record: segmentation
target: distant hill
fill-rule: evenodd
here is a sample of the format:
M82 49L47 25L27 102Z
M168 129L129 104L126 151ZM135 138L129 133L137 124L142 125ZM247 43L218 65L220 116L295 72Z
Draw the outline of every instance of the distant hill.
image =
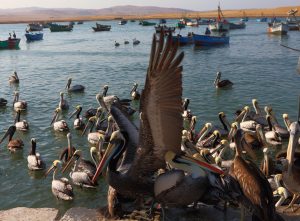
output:
M128 16L128 15L137 17L147 15L153 14L184 13L193 12L190 10L175 8L166 8L150 6L138 6L126 5L124 6L117 6L108 8L98 9L85 9L63 8L45 8L31 7L27 8L5 9L0 9L0 22L7 20L13 21L18 20L18 21L23 20L29 21L30 20L34 21L41 20L60 20L72 18L84 17L107 16L113 16L117 17Z

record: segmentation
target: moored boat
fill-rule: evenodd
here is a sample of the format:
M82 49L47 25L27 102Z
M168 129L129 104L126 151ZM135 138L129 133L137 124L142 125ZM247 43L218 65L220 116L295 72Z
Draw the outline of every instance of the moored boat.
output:
M269 24L268 31L269 33L274 34L283 35L287 34L287 33L289 29L288 25L284 23L280 22L278 23L279 22L275 22L271 24Z
M8 40L0 41L0 49L17 49L19 48L19 44L21 39L17 38L9 38Z
M37 31L42 31L43 29L43 25L42 25L38 23L32 23L28 24L27 30L30 32Z
M195 44L197 46L211 46L218 45L229 44L229 36L219 36L205 35L193 34L194 45Z
M95 32L104 31L110 31L111 27L111 25L103 25L96 23L96 27L92 27L92 28Z
M211 19L198 19L198 25L208 25L215 22L215 20Z
M245 11L243 11L243 18L240 19L241 22L248 22L249 19L246 15Z
M85 23L82 21L78 21L77 24L79 25Z
M172 41L175 45L176 43L179 44L181 46L185 45L192 44L194 43L193 36L190 32L187 36L182 36L178 34L177 36L172 36Z
M159 22L159 24L166 24L166 19L160 19Z
M155 27L156 33L160 33L162 31L166 33L173 32L175 32L175 27L169 27L165 25L158 25L156 26Z
M229 24L229 28L230 30L239 29L244 29L246 26L245 22L241 22L235 23L230 22Z
M296 15L298 11L298 9L293 9L289 10L287 14L288 14L288 17L286 19L286 23L291 31L300 30L300 20L297 19Z
M220 5L218 5L218 17L215 23L209 24L209 27L210 31L217 32L225 32L229 31L230 26L228 21L225 19L220 7Z
M73 26L68 25L52 24L50 26L50 31L53 32L62 32L71 31L73 30Z
M176 28L182 29L185 28L185 24L183 23L178 22L176 26Z
M43 38L43 33L26 33L25 36L28 42L29 41L35 41L42 40Z
M157 24L153 22L143 21L141 23L142 26L153 26Z
M267 22L268 20L268 18L267 17L263 17L263 12L261 15L261 18L259 18L258 17L257 22Z
M124 20L124 19L120 21L119 24L119 25L123 25L127 24L127 20Z
M197 20L195 21L190 21L186 23L187 26L196 27L200 26L199 25Z

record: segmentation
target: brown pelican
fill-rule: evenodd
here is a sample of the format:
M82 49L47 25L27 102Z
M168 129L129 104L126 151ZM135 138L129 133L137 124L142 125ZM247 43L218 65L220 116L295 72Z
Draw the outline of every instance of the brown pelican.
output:
M9 81L10 83L14 83L18 84L19 82L19 78L16 71L15 71L12 73L14 74L9 77Z
M172 44L171 34L165 42L162 33L158 44L155 35L153 37L150 59L145 85L141 98L140 112L140 123L139 132L135 125L127 118L117 105L112 105L110 111L112 116L120 129L120 131L113 132L109 144L93 178L94 183L100 174L108 166L106 177L108 184L115 189L118 194L135 199L149 195L153 196L154 181L151 177L157 170L166 166L164 157L167 151L172 151L179 155L180 151L181 139L183 121L182 118L182 97L182 66L179 66L183 58L183 51L180 55L176 56L177 46ZM123 152L122 162L118 164Z
M3 98L0 98L0 107L2 107L6 106L7 102L7 100Z
M58 121L60 111L61 113L61 108L56 108L54 114L53 118L50 124L51 126L53 123L53 127L55 131L63 132L65 131L69 131L69 128L65 120L60 120Z
M115 47L121 46L119 45L121 44L115 41Z
M271 123L272 127L276 133L278 133L281 138L285 139L289 138L289 133L287 129L287 128L280 126L271 108L267 106L265 108L265 112L267 113L267 117L270 116L270 119L267 118L267 120L269 126L269 128Z
M70 173L70 177L72 181L75 185L87 188L95 188L95 184L92 181L93 176L96 171L96 165L94 165L89 161L85 160L86 161L81 160L82 154L81 150L76 150L71 158L64 168L63 167L62 173L63 173L72 165L73 161L75 161L74 166L71 172ZM85 170L84 169L83 171L79 169L79 163L81 163L81 167L84 164L80 162L83 162L87 163L89 167L88 169L90 169L90 164L91 165L93 165L93 169L92 173L90 170L89 173L88 173L85 171L88 168L84 168ZM92 152L91 154L92 158L93 156ZM93 157L94 162L95 162L95 159ZM96 149L92 149L90 150L94 150Z
M292 122L289 127L290 131L290 135L287 152L286 163L285 167L284 167L282 175L283 175L282 179L286 188L293 194L293 198L288 207L286 208L291 208L294 212L293 204L294 206L295 201L299 198L300 190L300 174L299 159L295 159L295 156L294 156L296 149L298 145L298 141L300 134L300 129L299 122Z
M31 140L31 150L27 158L28 164L28 165L29 170L34 170L32 171L41 170L45 169L45 163L42 159L39 153L36 153L36 140L37 139L33 138Z
M234 141L236 145L236 154L232 165L229 171L229 175L237 182L242 192L242 196L238 199L240 204L242 205L242 211L245 208L249 208L252 213L253 220L269 221L282 220L280 216L276 213L273 196L272 190L268 181L266 178L253 162L242 159L242 141L243 133L241 129L238 129L234 136Z
M209 173L223 174L222 170L205 162L197 160L195 158L184 156L177 156L174 152L170 151L165 154L165 160L172 168L176 168L178 170L172 170L165 173L161 174L156 178L154 186L154 192L156 201L160 202L164 206L175 207L188 205L201 199L202 196L207 192L209 185Z
M140 41L135 38L133 40L133 45L137 45L140 44Z
M58 106L60 106L58 107L62 109L60 110L68 110L69 108L69 106L67 100L65 100L63 96L65 94L62 92L60 92L60 101Z
M257 99L252 99L252 104L255 110L255 114L251 115L250 116L250 112L248 113L250 118L255 121L259 124L264 125L262 126L267 126L268 124L265 117L258 104L258 103Z
M182 133L182 137L181 150L187 154L187 155L192 156L197 153L198 153L198 151L196 147L189 139L189 135L187 130L183 130Z
M290 196L290 194L286 188L282 186L281 182L282 180L282 174L277 174L274 176L274 180L276 184L277 189L276 187L276 189L273 193L274 196L278 195L279 197L280 195L280 199L276 202L275 206L276 208L282 205L286 199Z
M204 139L199 139L203 137L202 136L199 138L196 144L196 146L200 151L201 149L202 148L211 148L215 147L218 141L221 137L221 136L218 130L215 130L210 136Z
M77 105L75 111L70 115L69 119L76 115L76 118L74 122L74 129L79 130L84 129L85 125L82 118L80 116L81 110L82 112L82 107L79 105Z
M72 137L71 133L68 133L67 135L68 147L64 149L60 155L59 160L65 162L63 163L67 163L71 158L73 154L76 150L77 149L73 146L72 145Z
M139 100L140 98L140 94L137 90L138 84L136 83L134 83L133 87L130 93L131 96L133 100Z
M217 126L213 126L212 130L215 131L213 130L218 130L220 133L221 137L223 137L228 136L229 128L230 130L230 125L226 118L226 116L224 112L220 112L218 115L220 121L222 125L222 127Z
M210 123L205 123L204 127L201 129L197 135L196 137L195 135L194 142L196 142L197 143L202 141L210 132L211 134L212 124Z
M286 114L283 114L283 119L285 124L288 131L290 131L289 126L290 128L291 122L289 118L288 114L284 113ZM298 143L300 146L300 139L299 137Z
M223 88L230 87L234 84L231 81L226 79L227 80L222 80L221 82L221 72L217 72L217 74L216 78L214 82L215 87L218 88Z
M282 140L280 136L276 131L272 124L271 119L271 115L267 115L267 121L269 125L269 131L265 132L264 134L262 130L261 131L261 138L265 139L265 140L268 144L275 145L280 145L282 144Z
M73 190L73 189L67 178L64 178L56 179L56 175L57 171L62 164L62 162L58 160L54 160L52 165L48 170L45 175L46 176L53 170L54 170L53 174L52 187L52 191L53 195L60 199L68 201L73 200L73 195L74 197Z
M270 157L268 153L269 153L269 149L268 148L264 148L263 150L264 156L263 160L261 164L260 168L263 174L267 177L269 177L275 173L275 167L274 162Z
M20 121L20 118L21 112L22 111L18 110L16 115L15 122L16 129L22 131L27 131L29 129L29 125L27 121L25 120Z
M7 131L3 137L0 141L0 145L2 143L4 139L8 136L8 139L9 141L7 145L8 149L12 152L16 152L18 150L22 150L22 149L24 145L23 141L20 139L12 139L13 135L14 135L16 130L16 126L12 125L14 126L10 126Z
M66 88L68 91L69 92L84 92L85 87L82 85L78 85L70 86L72 82L72 78L68 78L68 82L66 86Z
M27 103L28 102L19 100L19 93L20 92L16 91L14 93L14 98L13 105L15 110L26 110L27 108Z

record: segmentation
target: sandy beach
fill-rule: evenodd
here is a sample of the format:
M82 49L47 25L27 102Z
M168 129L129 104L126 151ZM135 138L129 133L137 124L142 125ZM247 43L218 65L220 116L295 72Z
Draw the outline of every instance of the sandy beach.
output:
M158 14L138 15L122 15L118 16L114 15L85 16L64 17L64 16L59 17L44 15L42 13L37 15L33 14L30 16L13 16L9 15L5 16L4 15L0 16L0 24L23 23L38 22L42 22L46 21L51 22L63 22L83 20L84 21L109 20L120 19L120 18L129 19L159 19L163 18L168 19L173 19L185 17L192 18L215 18L217 15L217 10L212 11L204 11L185 13L162 13ZM286 17L288 11L292 8L300 8L300 6L296 6L292 7L285 7L262 9L251 9L229 10L223 10L224 16L228 18L240 18L245 16L252 18L265 16L270 17Z

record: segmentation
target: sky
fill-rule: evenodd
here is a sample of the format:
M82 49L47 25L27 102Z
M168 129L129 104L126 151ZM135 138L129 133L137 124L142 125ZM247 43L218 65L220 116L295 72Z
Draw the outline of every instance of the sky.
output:
M0 0L0 9L10 8L33 7L58 8L77 8L94 9L105 8L113 6L124 5L152 6L166 7L179 8L189 9L199 11L211 10L215 10L219 2L220 1L222 9L236 9L259 8L271 8L283 6L293 6L300 5L300 0L148 0L149 1L143 0Z

